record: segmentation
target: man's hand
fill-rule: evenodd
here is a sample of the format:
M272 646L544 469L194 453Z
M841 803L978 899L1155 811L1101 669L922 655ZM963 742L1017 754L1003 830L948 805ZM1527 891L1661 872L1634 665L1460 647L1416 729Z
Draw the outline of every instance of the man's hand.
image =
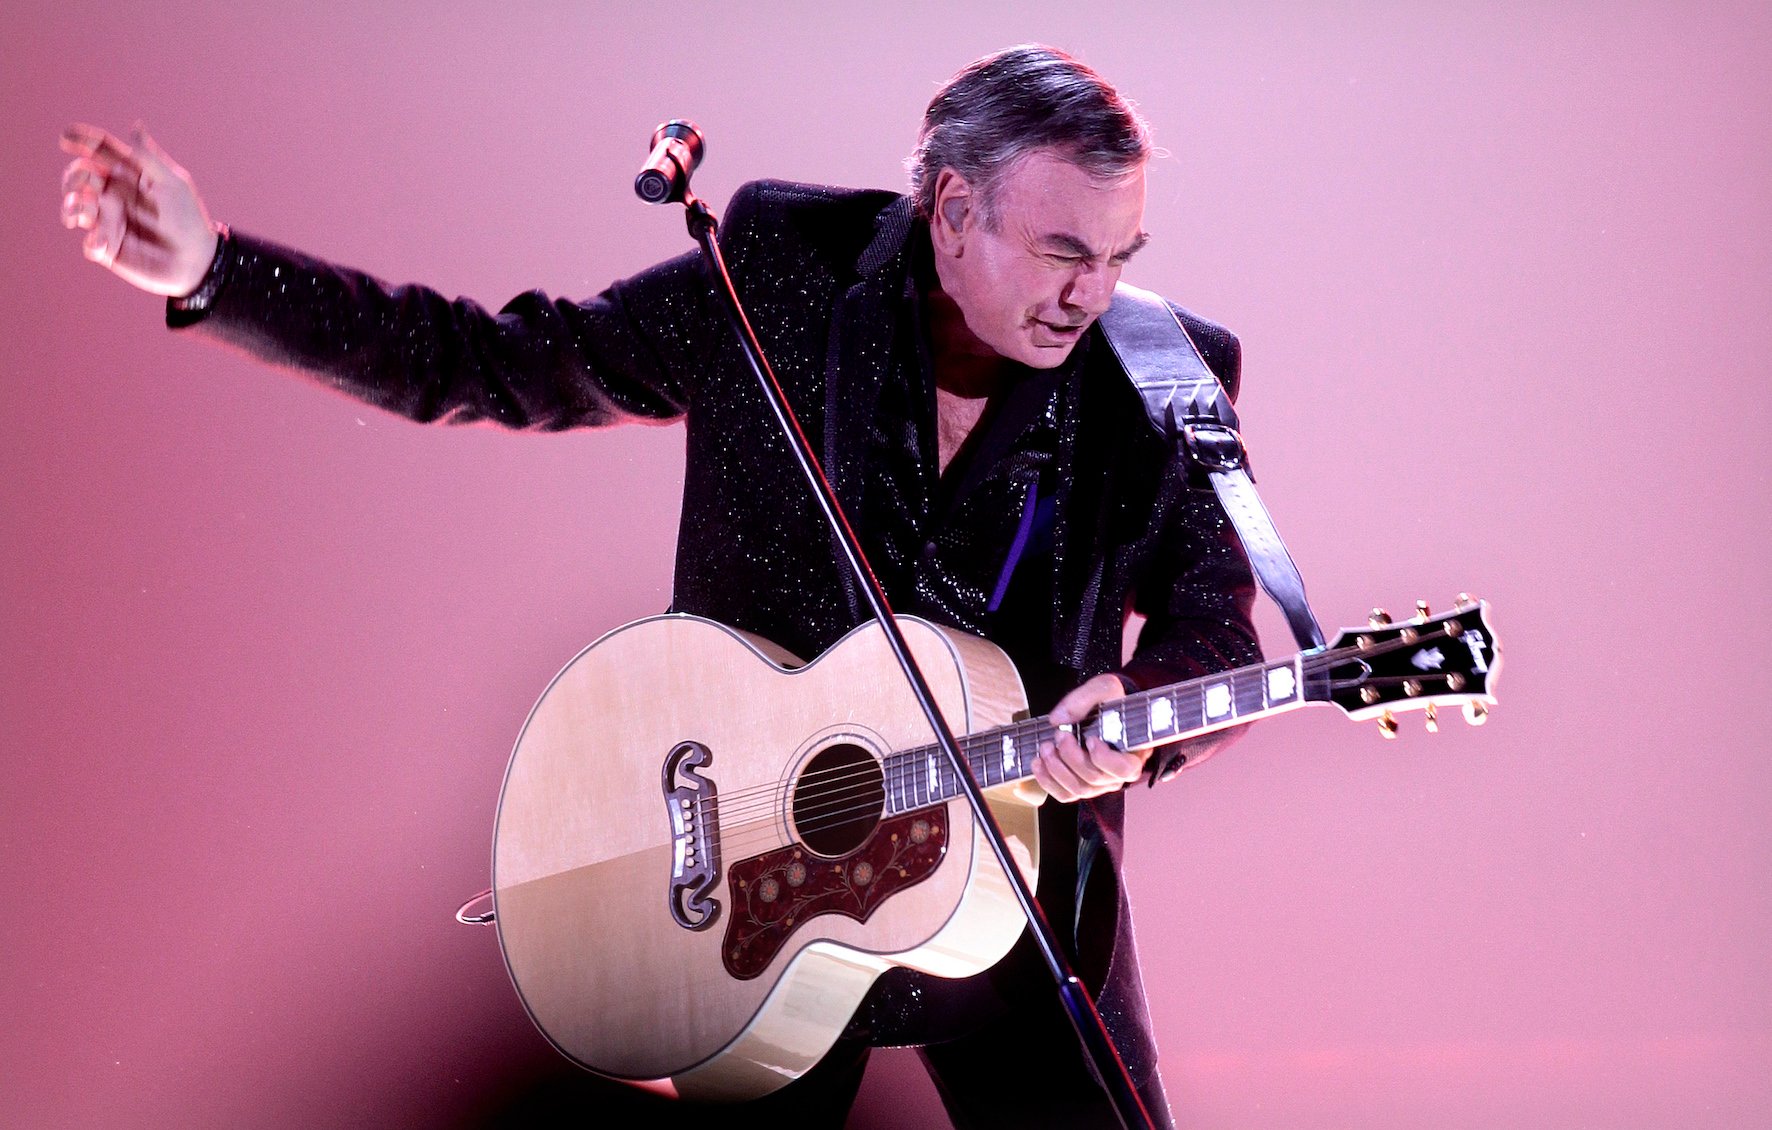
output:
M1070 732L1061 732L1056 742L1043 743L1033 765L1033 775L1042 788L1061 801L1072 802L1116 790L1140 777L1150 750L1133 753L1118 751L1098 738L1090 738L1085 747ZM1076 687L1058 703L1049 716L1054 725L1065 726L1075 723L1101 704L1127 695L1124 685L1117 676L1103 673Z
M94 126L78 124L68 127L61 139L61 148L73 156L62 177L61 217L65 227L85 230L84 255L136 286L152 293L176 297L188 295L200 285L215 254L218 236L188 173L169 158L138 125L133 146Z

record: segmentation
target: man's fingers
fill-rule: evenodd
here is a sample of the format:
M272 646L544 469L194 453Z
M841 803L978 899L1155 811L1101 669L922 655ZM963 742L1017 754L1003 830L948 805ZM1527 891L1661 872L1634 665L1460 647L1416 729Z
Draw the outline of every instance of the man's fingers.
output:
M65 153L81 157L89 157L105 134L102 129L83 123L75 123L66 127L58 142Z
M1049 779L1041 782L1062 799L1070 802L1101 791L1101 783L1090 778L1097 775L1093 767L1088 765L1088 757L1076 744L1075 739L1067 734L1060 737L1057 745L1043 744L1035 763L1036 771L1043 766Z
M1130 779L1130 768L1139 761L1138 757L1115 749L1099 739L1091 739L1086 746L1076 745L1073 738L1060 753L1062 758L1082 782L1095 789L1116 787Z
M144 169L144 179L161 180L174 176L180 169L147 132L144 126L138 122L133 128L133 136L135 143L135 151ZM144 192L149 186L144 183Z
M118 169L115 176L92 158L78 158L68 164L63 174L62 219L65 226L91 230L97 222L100 212L110 208L124 211L131 225L151 226L159 212L152 200L142 193L138 182L129 170Z
M82 251L85 258L108 269L115 257L115 240L108 238L95 225L88 233L82 244Z
M1044 743L1033 765L1035 779L1059 800L1068 802L1112 791L1137 778L1143 770L1144 755L1119 750L1097 738L1081 746L1071 734L1061 732L1056 743Z
M108 178L90 158L78 158L68 164L64 171L61 186L64 193L71 192L84 187L89 187L96 191L102 191Z
M1124 696L1128 692L1119 677L1111 674L1102 674L1094 677L1075 688L1056 704L1050 715L1051 720L1056 724L1067 725L1081 720L1097 707L1110 700Z
M1116 786L1136 779L1143 771L1144 755L1120 750L1099 739L1093 739L1088 742L1086 750L1090 763L1101 776L1101 783Z
M66 227L90 230L97 219L100 198L108 179L89 158L77 158L66 167L62 180L62 221Z
M1081 782L1057 759L1043 754L1034 761L1033 776L1048 793L1062 802L1071 802L1082 798L1084 791Z
M61 149L75 156L90 159L106 172L119 168L127 169L139 176L141 169L140 159L128 145L105 130L82 123L76 123L65 130L61 140Z
M97 221L99 210L99 193L90 189L79 189L64 194L62 205L62 220L65 227L90 230Z
M109 268L116 259L127 232L122 208L98 208L83 244L83 252L86 258Z
M136 151L104 129L78 122L65 130L60 143L62 148L76 157L63 172L62 220L65 226L89 232L82 249L88 259L109 266L116 259L122 242L129 229L131 212L141 213L137 220L150 223L158 211L143 194L144 167Z

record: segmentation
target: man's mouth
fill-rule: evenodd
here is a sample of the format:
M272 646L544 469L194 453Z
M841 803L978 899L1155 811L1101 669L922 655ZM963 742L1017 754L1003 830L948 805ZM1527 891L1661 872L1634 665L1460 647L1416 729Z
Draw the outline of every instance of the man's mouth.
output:
M1036 324L1044 328L1054 336L1067 339L1077 337L1087 328L1088 322L1070 323L1056 323L1036 318Z

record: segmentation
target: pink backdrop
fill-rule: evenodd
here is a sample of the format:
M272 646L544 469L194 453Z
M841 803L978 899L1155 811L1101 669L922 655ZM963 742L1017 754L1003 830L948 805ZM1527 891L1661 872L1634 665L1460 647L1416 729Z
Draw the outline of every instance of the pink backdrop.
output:
M489 932L453 924L454 905L486 884L493 806L510 744L533 698L565 658L607 628L664 606L681 462L678 430L531 436L413 427L159 329L160 304L87 265L56 221L57 132L75 118L125 129L138 115L195 175L220 219L380 273L498 302L532 285L574 296L688 246L677 214L640 207L626 185L658 119L695 116L712 140L699 188L717 204L754 175L894 186L921 107L939 79L977 54L1022 39L1068 45L1138 99L1170 153L1154 172L1148 249L1131 276L1239 329L1247 351L1244 414L1263 488L1328 622L1470 589L1493 601L1508 662L1492 724L1426 736L1414 716L1394 744L1325 710L1274 722L1184 780L1133 799L1131 874L1168 1084L1187 1127L1754 1126L1772 1123L1768 723L1772 693L1758 613L1768 577L1772 132L1772 20L1762 5L1486 3L1431 15L1412 4L1152 4L1118 13L1054 4L787 5L764 17L704 9L664 40L634 6L529 5L497 17L472 4L158 5L130 14L65 2L12 4L0 19L0 230L0 431L0 863L8 905L0 926L0 1121L12 1125L433 1126L559 1064L522 1014ZM852 1126L942 1124L912 1060L877 1058Z

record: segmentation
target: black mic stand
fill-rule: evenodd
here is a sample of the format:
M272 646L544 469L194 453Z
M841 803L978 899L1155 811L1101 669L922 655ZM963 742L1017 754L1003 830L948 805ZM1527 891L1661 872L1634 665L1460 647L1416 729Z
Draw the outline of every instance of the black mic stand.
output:
M1125 1130L1154 1130L1154 1126L1087 990L1071 968L1049 924L1009 852L1001 832L892 615L885 596L808 441L760 347L732 283L715 238L717 220L705 203L688 191L685 168L678 197L685 206L688 230L698 243L732 327L804 475L844 553L849 566L925 714L995 856L1011 884L1095 1076L1108 1095Z

